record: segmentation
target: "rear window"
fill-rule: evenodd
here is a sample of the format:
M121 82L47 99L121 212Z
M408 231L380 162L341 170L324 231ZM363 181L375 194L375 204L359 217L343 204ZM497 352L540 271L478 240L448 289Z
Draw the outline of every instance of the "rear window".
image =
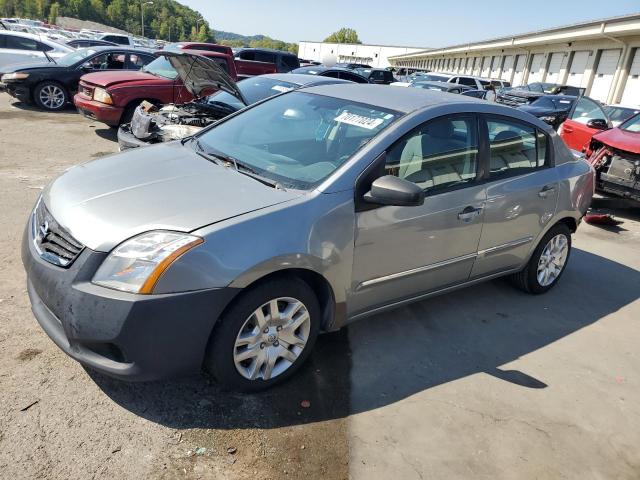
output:
M210 59L212 60L228 74L229 72L229 68L227 63L225 59L223 58L222 58L215 57Z
M299 67L299 63L298 58L292 55L285 55L282 57L282 61L288 68L293 69L295 69Z

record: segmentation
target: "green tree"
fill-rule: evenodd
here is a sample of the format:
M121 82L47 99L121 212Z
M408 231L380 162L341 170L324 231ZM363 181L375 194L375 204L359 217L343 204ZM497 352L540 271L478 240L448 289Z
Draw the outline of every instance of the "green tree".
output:
M198 37L198 33L195 26L192 26L191 28L191 32L189 38L190 41L197 41Z
M341 29L333 33L326 38L323 42L334 43L357 44L362 44L359 38L357 33L354 29L348 28L341 28Z
M60 6L58 2L54 2L50 7L49 9L48 18L48 23L51 24L56 24Z

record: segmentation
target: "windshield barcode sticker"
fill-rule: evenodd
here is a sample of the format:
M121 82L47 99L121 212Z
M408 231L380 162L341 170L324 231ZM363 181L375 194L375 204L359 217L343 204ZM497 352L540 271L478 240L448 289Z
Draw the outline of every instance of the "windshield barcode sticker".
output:
M275 85L271 87L272 90L277 91L283 93L287 92L292 90L293 88L280 85Z
M334 121L351 125L370 130L374 129L382 124L384 120L380 118L372 118L350 113L347 110L334 119Z

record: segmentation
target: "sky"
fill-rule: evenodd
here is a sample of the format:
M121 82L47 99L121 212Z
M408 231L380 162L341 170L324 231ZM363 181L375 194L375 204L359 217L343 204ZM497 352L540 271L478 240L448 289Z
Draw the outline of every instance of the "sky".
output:
M640 0L547 0L473 1L463 0L430 2L426 0L419 1L399 0L275 0L178 0L179 2L199 11L215 30L229 31L246 35L261 34L289 42L298 42L302 40L321 41L331 33L343 27L355 28L363 43L423 47L434 48L521 33L586 21L640 12Z

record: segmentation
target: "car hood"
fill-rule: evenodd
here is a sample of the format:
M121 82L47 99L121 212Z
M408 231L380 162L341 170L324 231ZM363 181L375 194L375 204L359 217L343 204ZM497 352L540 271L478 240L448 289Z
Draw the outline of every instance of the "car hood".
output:
M58 65L52 62L27 62L23 63L17 64L12 64L5 68L4 69L4 73L8 73L19 72L27 70L34 70L53 71L53 69L66 69L69 67Z
M630 152L636 154L640 154L640 133L629 132L618 128L614 128L599 133L593 136L594 139L616 149Z
M566 110L557 110L551 109L544 107L538 107L531 105L524 105L516 107L520 110L524 111L533 115L537 117L546 116L556 116L566 112Z
M91 72L85 75L81 78L82 81L106 88L119 84L131 82L163 82L172 83L174 80L153 75L142 71L123 70L121 71Z
M217 165L199 155L188 145L184 146L178 141L142 148L138 148L73 167L50 184L43 192L43 200L56 221L79 241L92 250L107 252L126 239L144 232L157 229L191 232L204 226L294 199L302 195L301 191L274 189L229 167Z
M248 105L237 85L229 75L212 60L201 55L192 54L184 52L169 52L161 52L170 62L176 70L186 89L196 98L202 97L204 92L208 90L221 90L227 92L237 98L246 105Z

